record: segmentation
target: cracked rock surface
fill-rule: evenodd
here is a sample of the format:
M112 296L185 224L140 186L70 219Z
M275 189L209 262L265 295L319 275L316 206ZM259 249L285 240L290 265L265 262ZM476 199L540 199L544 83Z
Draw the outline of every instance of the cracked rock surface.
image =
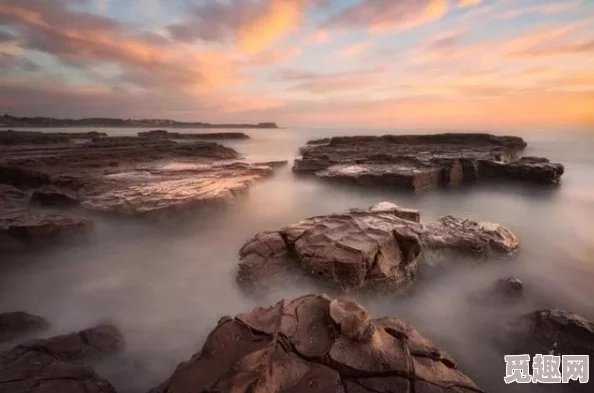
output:
M366 287L381 288L396 290L405 289L413 283L420 265L434 266L451 256L463 256L477 259L493 255L507 255L516 250L520 241L510 230L499 224L479 222L448 216L433 222L421 223L419 211L403 208L387 202L383 202L366 210L354 209L341 214L312 217L276 231L266 231L258 234L241 248L237 279L240 284L256 288L290 279L288 274L293 268L321 278L343 289L357 289Z
M306 147L302 148L302 158L295 161L294 172L311 173L321 178L346 181L361 185L380 185L415 190L460 184L491 178L551 184L558 183L564 171L563 165L549 162L546 158L534 157L518 158L518 153L528 145L520 137L500 136L485 134L453 134L368 136L340 137L310 141Z
M119 331L111 325L100 325L75 333L46 339L34 340L0 354L0 393L115 393L114 389L109 383L98 376L88 364L121 349L123 345L123 339Z
M223 318L209 336L201 351L179 366L169 379L150 393L230 392L273 393L444 393L448 392L465 393L482 391L458 369L454 360L424 337L412 326L395 318L373 319L365 309L352 300L328 298L324 296L309 295L292 300L284 300L269 308L258 308L249 313L238 315L234 318Z

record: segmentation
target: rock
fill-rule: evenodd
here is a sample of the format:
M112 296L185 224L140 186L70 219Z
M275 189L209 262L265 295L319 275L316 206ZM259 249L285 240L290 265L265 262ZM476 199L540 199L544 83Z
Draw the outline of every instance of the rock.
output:
M522 316L507 323L504 330L504 346L508 354L527 354L584 355L594 356L594 324L578 315L567 311L554 309L552 310L540 310Z
M239 132L227 132L205 133L187 133L169 132L165 130L152 130L154 131L143 132L139 132L138 136L142 138L155 139L167 139L190 140L232 140L251 139L247 134Z
M258 308L249 313L237 315L234 319L224 317L208 337L201 351L179 366L168 380L150 392L152 393L227 392L339 393L356 392L362 393L385 392L411 393L480 392L479 388L459 370L452 358L425 338L413 326L394 318L372 319L368 312L354 301L339 299L332 300L323 296L310 295L292 300L284 300L269 308Z
M91 210L118 214L161 217L199 207L227 204L236 196L244 192L256 180L272 174L274 165L250 164L240 161L240 155L234 150L215 143L208 142L178 143L169 139L128 137L101 137L82 144L49 148L37 146L20 149L0 147L0 181L24 188L42 188L33 193L33 201L45 204L64 204L80 202L83 207Z
M91 232L93 227L91 221L85 218L77 216L36 211L29 208L28 195L19 189L8 185L0 184L0 250L5 251L19 250L31 246L39 246L85 235Z
M24 312L9 312L5 313L0 313L0 343L1 343L29 336L47 329L49 325L48 321L41 317Z
M448 216L434 222L421 223L419 212L383 202L366 210L354 209L342 214L313 217L279 230L259 233L241 248L237 279L240 284L252 287L275 284L289 279L289 273L294 267L310 275L321 277L344 290L369 287L396 290L405 289L413 283L420 265L435 266L447 258L464 256L474 258L479 258L491 255L508 255L518 248L519 242L516 236L506 228L497 224L477 222Z
M491 287L472 296L472 300L485 303L494 302L508 302L515 301L522 298L524 293L524 285L520 279L512 277L498 279Z
M54 186L44 186L32 193L30 201L33 205L37 205L55 207L68 207L78 205L79 201L74 193Z
M526 157L518 159L516 154L527 146L521 138L496 136L487 134L437 134L435 135L397 135L354 137L338 137L308 142L307 146L301 149L302 159L295 160L294 171L300 173L312 173L324 179L341 180L361 185L380 185L415 190L467 183L486 178L496 178L554 184L559 182L565 168L560 164L554 164L543 158Z
M115 393L115 389L106 381L100 378L87 363L98 360L121 349L123 345L122 336L116 328L110 325L102 325L94 328L87 329L77 333L40 340L35 340L16 347L0 355L0 393L47 393L51 392L70 393Z
M94 139L103 137L107 137L107 134L94 131L88 132L73 133L53 132L27 131L5 130L7 131L0 131L0 145L33 145L56 144L60 143L65 144L71 143L75 139Z

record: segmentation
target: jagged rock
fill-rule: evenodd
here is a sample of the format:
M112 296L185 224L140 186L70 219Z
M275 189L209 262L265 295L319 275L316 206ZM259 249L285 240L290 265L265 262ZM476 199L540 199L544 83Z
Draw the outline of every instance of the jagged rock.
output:
M487 134L437 134L435 135L397 135L354 137L338 137L308 142L307 146L301 149L302 159L295 160L294 171L301 173L313 173L322 178L348 181L361 185L381 185L416 190L472 182L484 178L500 178L553 184L558 183L564 171L562 164L554 164L543 158L529 157L518 159L516 154L527 146L521 138L496 136Z
M385 287L392 290L405 289L413 283L420 265L434 266L450 256L457 257L463 256L478 258L490 255L507 255L517 249L519 242L516 236L506 228L498 224L472 221L448 216L434 222L421 223L419 212L385 202L364 210L353 209L345 213L314 217L276 231L267 231L258 234L241 248L239 268L237 279L240 284L249 286L272 285L288 279L289 270L296 268L315 276L319 276L344 289L357 289L367 287Z
M239 132L227 132L205 133L187 133L171 132L164 130L152 130L154 131L140 132L137 135L142 138L157 139L180 139L193 140L224 140L251 139L247 134Z
M4 313L0 313L0 343L1 343L29 336L35 333L41 332L49 327L49 324L47 320L41 317L24 312L8 312Z
M241 157L235 150L210 142L180 143L165 139L129 137L103 137L94 139L87 143L49 148L43 147L34 148L0 147L0 182L27 189L43 187L34 193L32 201L53 202L79 201L83 207L96 211L132 215L155 215L160 217L192 208L224 204L247 189L254 181L272 174L274 165L250 164L239 161ZM60 189L48 193L47 189Z
M53 186L44 186L32 193L30 203L36 205L55 207L65 207L78 205L79 201L77 197L73 192Z
M115 393L115 389L106 381L99 377L87 363L98 360L121 349L123 345L123 338L117 329L110 325L101 325L77 333L40 340L35 340L16 347L0 355L0 393L48 393L52 392L69 393Z
M562 310L553 309L535 311L515 319L506 324L504 331L504 343L508 354L533 354L578 355L588 355L592 358L594 354L594 323L574 313Z
M0 250L7 251L20 250L29 245L42 245L88 234L92 229L92 222L85 218L70 215L51 213L47 213L29 209L29 199L27 194L17 188L0 183Z
M250 313L237 315L234 319L224 317L208 337L201 351L177 368L170 378L150 393L230 392L307 393L387 392L398 393L444 393L448 392L465 393L482 391L458 369L453 359L426 339L413 326L394 318L372 319L368 312L354 301L339 299L332 300L324 296L309 295L292 300L284 300L269 308L258 308Z

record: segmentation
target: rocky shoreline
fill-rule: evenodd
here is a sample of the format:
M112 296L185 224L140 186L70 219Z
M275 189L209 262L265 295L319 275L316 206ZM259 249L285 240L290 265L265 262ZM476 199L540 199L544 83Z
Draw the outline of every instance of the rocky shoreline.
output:
M86 218L64 211L50 213L43 209L47 207L71 208L77 207L86 211L147 218L166 219L190 210L229 204L258 180L272 175L280 163L247 164L235 150L210 142L178 143L168 138L140 137L109 137L93 133L84 134L88 140L82 143L74 141L83 134L10 132L0 133L0 138L8 138L13 142L0 145L0 202L2 209L0 216L0 249L5 251L25 248L33 243L52 242L89 232L93 224Z
M520 238L502 224L450 216L431 221L421 220L421 212L383 201L368 208L315 216L274 230L257 233L240 248L236 282L247 295L251 290L265 291L296 279L297 273L320 280L337 291L337 296L310 294L231 316L222 316L199 350L149 393L231 392L238 393L485 393L459 365L454 358L397 315L375 318L354 298L362 290L400 293L412 287L423 272L451 262L474 265L500 258L512 258L520 248ZM100 133L0 132L0 251L2 255L92 234L94 223L88 212L146 219L175 219L196 209L228 205L257 181L271 175L284 162L248 163L234 150L216 143L196 141L192 139L247 139L247 135L239 133L188 135L157 130L130 137L110 137ZM558 184L565 168L543 158L519 157L526 144L521 138L474 134L442 134L419 136L344 137L312 141L302 151L302 158L295 161L294 171L364 185L383 185L414 190L495 179ZM0 393L116 393L116 388L95 370L96 365L124 350L126 339L115 322L60 336L40 338L51 326L51 321L23 311L0 313ZM594 355L594 323L568 311L547 309L492 322L501 354ZM521 302L525 293L521 280L511 277L500 280L471 300L487 308L496 303ZM588 392L588 386L572 383L563 386L565 392Z
M564 171L563 165L538 157L519 157L519 153L528 145L525 141L517 137L497 136L486 134L437 134L433 135L401 135L338 137L311 141L301 149L302 158L296 160L293 169L296 173L313 174L323 179L343 181L363 186L377 185L410 190L419 190L439 187L454 186L486 180L509 180L547 184L558 184Z

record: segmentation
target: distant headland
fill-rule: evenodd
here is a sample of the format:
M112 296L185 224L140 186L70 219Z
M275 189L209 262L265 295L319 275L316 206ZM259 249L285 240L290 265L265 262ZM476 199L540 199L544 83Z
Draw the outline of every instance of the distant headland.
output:
M111 127L150 128L157 127L180 128L225 128L246 129L250 128L255 129L275 129L279 128L275 122L266 122L254 124L214 124L202 122L182 122L166 119L131 119L109 118L62 119L47 117L17 117L6 114L0 117L0 127L13 127L11 128L26 127L46 128L55 127Z

